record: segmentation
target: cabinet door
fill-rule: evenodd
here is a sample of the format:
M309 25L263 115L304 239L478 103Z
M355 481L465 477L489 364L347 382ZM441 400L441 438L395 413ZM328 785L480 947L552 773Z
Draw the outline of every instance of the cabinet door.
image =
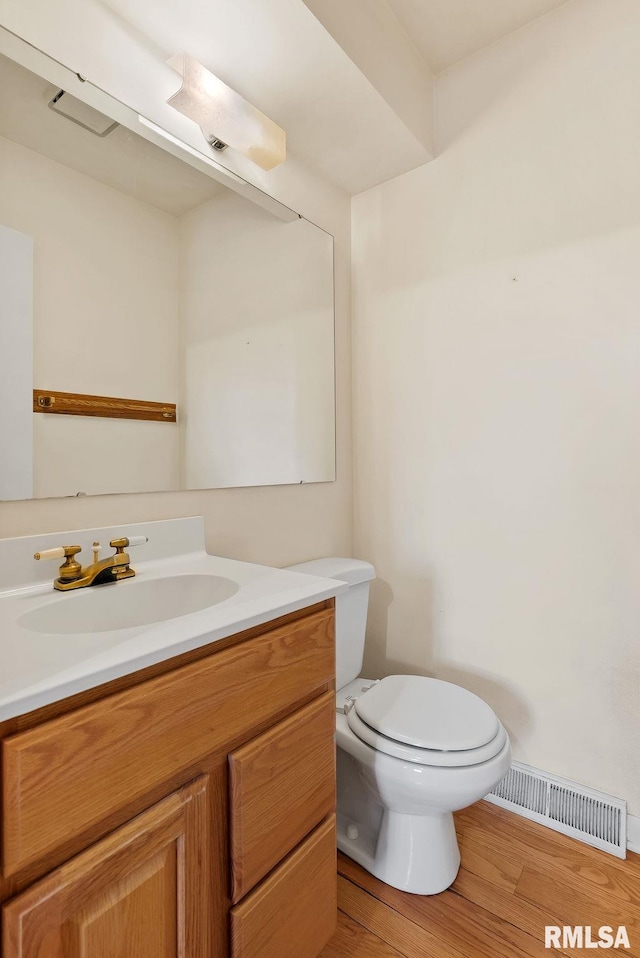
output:
M193 958L208 958L211 953L209 875L209 806L205 776L179 790L32 886L3 907L3 958Z

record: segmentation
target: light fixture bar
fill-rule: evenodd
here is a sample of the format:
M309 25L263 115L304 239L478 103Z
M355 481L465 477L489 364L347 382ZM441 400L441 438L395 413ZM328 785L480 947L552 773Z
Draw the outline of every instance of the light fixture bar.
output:
M239 184L246 186L246 181L232 171L218 163L190 145L156 124L139 114L138 119L140 123L153 132L179 148L181 152L187 153L194 158L200 163L204 163L225 176L225 178L230 179Z

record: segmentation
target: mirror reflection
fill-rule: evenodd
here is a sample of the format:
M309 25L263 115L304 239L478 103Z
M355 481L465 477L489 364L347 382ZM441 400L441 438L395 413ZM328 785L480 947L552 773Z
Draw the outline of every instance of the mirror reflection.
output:
M0 347L6 372L0 389L0 499L327 481L335 479L333 272L333 237L301 218L287 223L201 172L5 57L0 57ZM143 417L154 402L176 411L151 419L127 419L127 401ZM59 412L65 402L62 392L76 396L73 414Z

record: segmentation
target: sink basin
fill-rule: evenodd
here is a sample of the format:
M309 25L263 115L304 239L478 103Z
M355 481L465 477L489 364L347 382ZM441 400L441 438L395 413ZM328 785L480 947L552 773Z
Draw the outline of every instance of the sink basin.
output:
M63 595L20 616L17 624L29 631L48 634L76 634L115 631L148 625L194 613L218 604L233 596L239 589L239 584L226 577L208 574L184 574L153 579L134 579L118 583L90 587Z

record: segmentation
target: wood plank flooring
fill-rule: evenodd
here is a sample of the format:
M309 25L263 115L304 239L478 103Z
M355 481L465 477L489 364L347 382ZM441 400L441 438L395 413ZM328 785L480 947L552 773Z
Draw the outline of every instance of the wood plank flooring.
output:
M345 856L338 855L338 930L319 958L540 958L551 955L583 956L595 953L590 949L545 949L544 925L591 925L596 939L600 925L626 926L631 948L607 952L640 958L640 856L631 854L624 862L483 801L455 815L462 860L460 872L452 887L438 896L419 896L403 893L382 883Z

